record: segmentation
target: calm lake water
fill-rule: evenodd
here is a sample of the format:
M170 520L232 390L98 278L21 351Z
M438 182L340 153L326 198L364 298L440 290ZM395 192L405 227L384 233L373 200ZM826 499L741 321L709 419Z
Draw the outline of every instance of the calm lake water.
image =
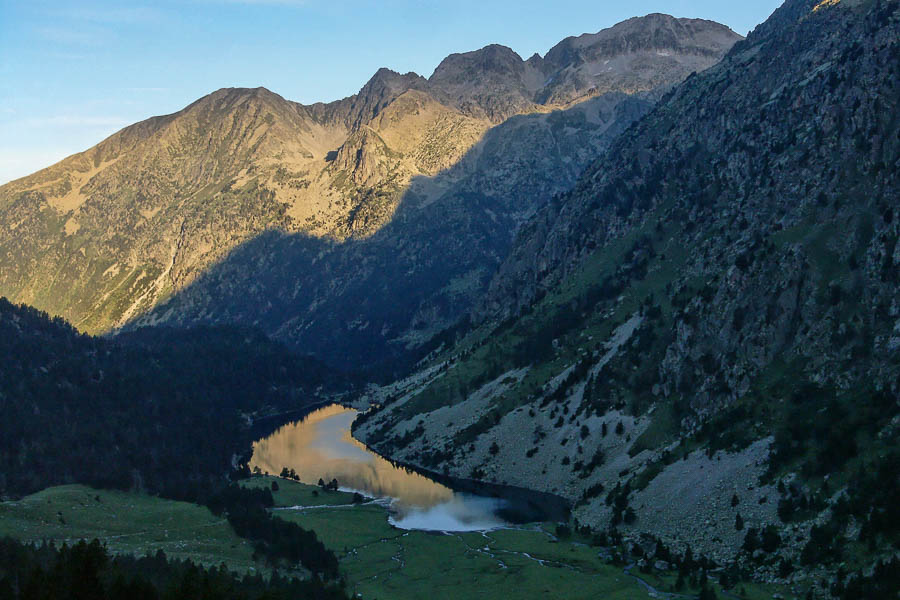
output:
M320 478L326 482L336 478L342 490L358 491L367 496L389 500L391 509L391 523L400 528L447 531L487 530L508 524L498 513L506 508L506 500L459 492L419 474L394 465L368 449L350 435L350 427L358 412L339 405L332 405L314 411L301 420L282 427L269 436L255 443L250 466L272 474L279 474L283 468L294 469L303 483L315 484Z

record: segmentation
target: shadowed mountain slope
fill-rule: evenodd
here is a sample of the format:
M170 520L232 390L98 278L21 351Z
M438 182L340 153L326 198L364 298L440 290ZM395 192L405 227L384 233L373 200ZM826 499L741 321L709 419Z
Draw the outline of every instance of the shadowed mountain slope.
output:
M183 326L206 321L252 323L282 339L296 341L301 348L310 349L331 364L372 367L418 348L441 330L453 324L477 300L508 250L519 224L534 212L533 199L562 192L579 176L579 168L604 147L604 142L649 108L648 103L623 97L590 100L565 112L514 117L487 134L476 151L469 153L458 166L434 178L415 177L389 223L367 238L338 242L300 234L271 231L244 243L168 301L137 320L138 324L172 323ZM532 144L539 144L546 153L535 154ZM436 191L441 194L437 201L428 196Z
M853 599L848 582L869 572L875 560L892 556L898 542L900 424L900 213L900 5L897 1L789 1L714 67L689 78L661 100L651 113L616 139L607 153L586 170L573 190L548 203L520 228L511 250L473 315L473 328L419 372L370 396L377 409L361 419L354 434L394 458L440 470L559 493L575 501L578 521L602 530L616 526L636 541L646 532L765 578L806 587L815 574L845 571L831 593Z

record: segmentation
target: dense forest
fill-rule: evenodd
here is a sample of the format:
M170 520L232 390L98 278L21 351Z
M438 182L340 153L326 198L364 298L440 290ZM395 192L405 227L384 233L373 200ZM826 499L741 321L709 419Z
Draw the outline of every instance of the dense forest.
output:
M277 573L265 580L260 574L239 576L222 567L205 568L188 561L169 560L162 551L147 557L113 556L96 540L90 543L81 541L71 546L57 547L51 544L35 547L8 538L0 540L0 600L220 600L282 600L293 599L339 600L347 597L340 588L315 578L304 580L282 577Z
M250 474L245 463L250 451L252 415L300 409L318 400L317 392L334 390L338 380L313 359L299 358L257 332L232 328L139 331L109 340L80 334L61 319L51 319L41 311L0 300L0 412L0 497L21 496L56 484L81 483L103 488L136 490L209 506L214 513L226 516L238 534L253 541L258 556L274 567L303 565L312 572L331 579L338 576L337 560L310 531L270 515L272 493L243 489L230 481Z
M275 412L297 409L314 401L316 388L334 385L334 380L316 360L297 357L254 331L216 327L181 331L165 329L134 333L111 340L82 335L60 319L52 319L37 310L0 300L0 409L5 418L0 421L0 496L18 496L54 485L77 482L106 488L135 489L181 498L195 494L195 489L227 477L250 446L249 417L264 409Z

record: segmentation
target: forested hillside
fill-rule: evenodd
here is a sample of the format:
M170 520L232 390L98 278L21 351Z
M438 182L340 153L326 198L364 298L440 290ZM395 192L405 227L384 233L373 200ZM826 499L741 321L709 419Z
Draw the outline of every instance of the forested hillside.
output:
M114 341L80 334L68 324L29 307L16 306L0 298L0 411L0 495L21 495L52 485L75 482L125 489L133 488L178 497L184 495L183 487L203 486L226 477L238 466L251 443L249 427L253 417L286 410L296 410L316 401L316 389L334 389L337 379L313 359L299 358L255 331L224 328L141 332Z
M11 539L0 539L0 597L4 600L30 600L39 598L113 600L337 600L348 597L341 589L322 584L319 580L303 580L276 575L268 580L261 575L237 575L221 567L204 568L187 561L170 561L162 551L148 557L112 556L96 540L89 543L83 540L71 546L56 547L51 545L36 547L22 544Z

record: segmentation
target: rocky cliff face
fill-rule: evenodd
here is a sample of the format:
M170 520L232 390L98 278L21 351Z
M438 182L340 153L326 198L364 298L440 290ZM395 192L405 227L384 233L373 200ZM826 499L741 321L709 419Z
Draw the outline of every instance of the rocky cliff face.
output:
M373 354L402 355L459 318L475 300L508 250L515 228L553 195L569 189L582 169L620 132L650 109L650 100L634 97L632 85L610 85L590 101L568 106L586 95L558 93L553 100L538 97L547 76L506 48L491 46L477 52L447 58L429 79L382 69L355 96L335 103L300 106L266 90L222 89L175 114L151 119L121 131L90 150L0 189L0 293L64 317L91 333L144 323L239 322L264 325L267 332L346 366L360 366ZM673 85L687 74L682 70L663 70L649 87ZM695 68L711 66L727 48L715 41ZM668 50L674 56L695 54L688 32ZM706 23L712 37L727 34L723 27ZM557 59L552 69L568 69L565 59ZM647 28L658 28L658 17L646 21ZM667 18L672 28L682 21ZM640 19L628 31L640 30Z
M473 315L474 328L412 378L371 393L376 409L360 421L355 434L392 456L438 470L551 491L573 499L579 521L601 529L616 526L635 538L647 532L768 578L808 587L803 578L819 569L867 570L876 558L889 556L900 532L888 523L896 511L900 408L898 199L900 195L900 5L896 2L818 2L792 0L712 68L691 77L665 96L649 115L620 136L570 192L549 203L520 228L512 249ZM841 595L846 580L840 575L831 591ZM795 574L787 564L804 566Z
M589 169L577 188L563 202L546 208L521 237L493 284L482 314L507 315L517 300L526 304L582 262L585 256L639 227L684 223L682 241L692 249L681 267L685 276L700 277L711 290L703 301L684 309L692 314L679 331L679 346L690 345L695 359L707 349L723 359L732 352L754 351L742 357L755 367L728 380L731 388L790 347L810 356L835 358L823 321L838 322L838 312L816 301L833 285L835 297L846 293L862 302L863 312L892 305L895 227L890 199L895 189L898 141L894 133L896 77L893 70L890 7L864 18L861 9L847 3L814 10L815 3L788 3L770 22L733 50L723 62L679 87L654 113L617 141L608 156ZM670 394L686 381L669 369L678 361L671 355L663 366L663 389ZM735 368L733 357L715 368L719 374ZM867 326L877 332L887 324L870 321ZM698 337L705 338L710 348L697 349Z

